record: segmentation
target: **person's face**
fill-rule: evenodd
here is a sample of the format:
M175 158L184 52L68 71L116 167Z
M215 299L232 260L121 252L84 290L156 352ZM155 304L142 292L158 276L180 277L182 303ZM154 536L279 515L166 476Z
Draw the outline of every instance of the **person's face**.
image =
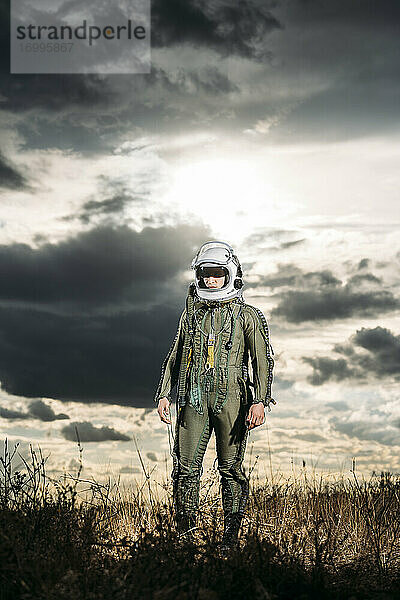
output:
M220 277L211 276L207 277L204 277L204 281L207 287L215 289L222 288L224 284L225 278L224 276Z
M207 288L214 289L218 289L223 287L225 282L225 271L222 267L218 266L206 266L200 268L198 274L203 280Z

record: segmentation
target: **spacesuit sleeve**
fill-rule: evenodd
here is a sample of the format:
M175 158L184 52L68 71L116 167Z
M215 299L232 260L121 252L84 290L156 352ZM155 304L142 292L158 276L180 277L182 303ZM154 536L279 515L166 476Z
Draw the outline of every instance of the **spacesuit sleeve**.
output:
M270 403L276 404L271 395L271 389L273 377L273 373L274 361L271 355L271 347L269 337L269 330L267 322L262 312L258 309L248 305L248 309L245 313L245 338L247 346L249 349L253 372L254 396L253 404L262 401L264 405L270 408Z
M171 401L171 392L178 380L183 345L184 331L184 321L186 312L186 308L182 313L179 322L177 331L175 337L164 361L162 366L160 379L154 399L157 404L162 397L167 397Z

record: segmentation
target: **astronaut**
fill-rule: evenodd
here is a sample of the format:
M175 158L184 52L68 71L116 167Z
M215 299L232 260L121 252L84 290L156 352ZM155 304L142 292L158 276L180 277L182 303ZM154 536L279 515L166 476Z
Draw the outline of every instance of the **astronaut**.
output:
M262 311L244 302L241 265L231 246L225 242L211 241L202 245L193 260L194 282L190 284L185 307L180 317L177 332L162 367L160 380L155 396L161 421L171 425L169 410L172 390L177 384L177 413L173 452L173 494L176 524L179 532L187 532L196 526L203 458L211 435L215 430L218 467L221 480L224 526L221 553L225 554L235 547L249 492L249 481L242 467L249 430L264 423L265 417L264 410L276 402L271 396L274 361L267 322Z

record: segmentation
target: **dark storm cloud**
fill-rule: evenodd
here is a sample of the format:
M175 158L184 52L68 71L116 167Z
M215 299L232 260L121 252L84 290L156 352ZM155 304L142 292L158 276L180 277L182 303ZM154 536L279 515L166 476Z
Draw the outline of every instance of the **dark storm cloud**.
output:
M103 77L104 97L99 93L99 97L95 103L75 105L66 98L57 109L46 111L44 107L29 106L30 114L25 118L20 117L16 126L20 134L26 141L26 147L44 149L56 147L67 150L75 148L87 155L95 155L112 150L129 134L133 138L146 132L158 135L161 131L175 135L178 122L180 128L190 128L208 123L216 117L220 119L224 116L232 123L232 113L229 105L229 94L239 91L239 86L226 75L213 66L207 65L194 68L183 68L179 60L177 65L172 65L167 69L153 65L151 73L144 75ZM21 111L24 106L21 102Z
M346 379L351 379L361 381L389 379L388 380L400 381L400 335L396 335L387 329L379 326L374 328L361 328L344 344L336 344L333 349L335 353L343 355L339 358L325 357L303 357L303 361L313 366L313 374L307 378L312 385L321 385L328 381L336 381L340 382Z
M288 322L297 323L308 321L329 320L348 318L356 316L373 317L399 308L400 302L390 291L374 291L361 293L353 292L346 285L341 288L330 291L321 290L314 292L309 291L302 292L290 291L283 294L283 298L278 305L271 313L275 316L284 317Z
M60 420L69 419L68 415L62 413L56 414L51 407L47 405L41 400L37 400L30 403L29 407L27 412L15 411L0 407L0 417L11 420L18 419L29 419L33 418L45 422Z
M101 176L100 194L107 197L100 199L96 197L85 202L79 212L61 217L65 221L71 221L78 220L84 224L88 224L99 219L106 219L110 220L110 217L120 217L127 206L134 205L138 208L143 205L149 198L149 192L142 189L140 193L134 194L122 183L118 181L110 181ZM152 172L142 176L141 187L149 184Z
M19 118L17 128L28 147L45 149L55 147L68 150L72 147L88 155L95 155L115 148L120 142L121 138L126 139L127 133L133 138L146 132L157 134L164 131L176 134L176 125L187 127L195 123L208 121L218 115L231 113L229 107L225 107L230 94L239 90L239 86L230 80L228 76L209 64L201 65L196 68L183 68L179 60L169 68L162 68L153 64L151 73L109 77L105 76L101 79L104 90L104 97L100 91L96 102L80 105L69 102L68 95L60 106L48 112L42 106L36 107L34 103L29 107L30 113L29 118ZM77 75L82 78L89 77L85 75ZM25 107L21 103L21 111Z
M352 276L344 283L329 270L325 270L310 272L304 272L295 265L278 265L277 273L261 277L257 281L248 284L249 288L259 287L280 288L285 288L276 295L279 301L278 305L272 310L272 314L281 317L292 323L298 323L307 321L330 320L360 316L371 317L400 308L400 300L389 290L384 288L382 279L371 273L358 273Z
M274 385L277 390L285 390L289 389L294 386L295 380L283 379L277 375L275 376L274 377Z
M174 46L187 43L196 46L200 46L213 49L225 56L235 54L249 58L261 58L269 54L265 46L265 37L270 32L282 26L269 10L272 4L268 2L257 2L246 0L236 3L219 0L212 2L189 0L171 0L167 3L162 0L152 0L152 42L154 46Z
M41 107L51 112L59 110L66 105L72 107L89 107L101 103L108 103L110 99L110 90L103 79L96 75L31 74L27 75L21 74L10 74L10 2L0 0L0 91L3 97L0 104L0 108L16 112L30 110L36 107Z
M264 276L260 277L256 283L250 283L246 286L250 288L263 287L269 287L273 289L277 287L288 286L294 285L296 281L296 276L293 274L286 274L282 273L281 275L273 276Z
M313 367L313 374L307 378L311 384L317 386L322 384L329 380L340 381L354 377L362 377L362 373L350 367L345 359L341 358L337 359L333 359L328 357L319 357L313 358L309 357L305 357L302 359Z
M349 281L349 283L354 286L355 285L356 286L365 282L367 282L378 283L378 284L382 283L382 278L376 276L371 273L364 273L366 274L362 274L354 275Z
M122 101L114 79L95 74L10 74L10 3L0 0L0 110L7 111L18 115L14 126L24 143L21 148L37 148L41 149L58 148L69 150L73 148L98 153L105 135L109 131L120 131L123 127L118 118ZM17 182L21 179L15 174Z
M54 147L69 150L73 148L98 153L106 132L119 131L124 128L118 117L122 99L114 78L95 74L10 74L10 37L9 33L10 19L9 2L0 0L0 110L18 114L15 128L25 143L22 147L46 149Z
M98 228L56 244L45 244L36 250L24 244L14 244L0 248L0 274L4 284L0 293L0 356L0 380L5 391L30 398L44 397L85 402L106 402L141 407L151 406L162 363L176 330L178 318L186 297L187 284L178 278L187 269L197 247L208 238L208 230L201 227L178 225L173 228L143 229L139 234L127 228Z
M398 120L399 116L398 101L400 97L400 86L396 81L393 74L387 81L381 81L382 87L372 76L366 81L360 81L348 79L344 82L332 84L332 88L327 91L313 94L308 100L298 104L280 126L275 139L280 138L283 142L296 138L316 142L321 140L321 130L324 142L336 142L363 137L370 135L393 133L393 126Z
M0 187L16 190L23 189L26 187L26 179L15 167L11 165L0 151Z
M215 67L209 66L195 71L189 71L180 67L175 73L170 73L164 72L165 80L177 91L181 91L190 94L194 94L198 92L204 92L211 95L225 94L239 90L238 86L231 81Z
M27 397L41 396L69 401L112 403L140 407L151 406L162 363L176 330L179 314L184 304L186 286L182 285L181 290L182 294L181 305L173 309L162 304L146 309L129 310L112 316L103 315L95 316L75 314L71 315L57 315L44 310L21 308L0 308L0 352L2 359L0 366L0 379L6 392Z
M105 426L99 428L87 421L82 422L73 422L62 428L61 433L66 440L77 442L77 436L76 429L77 429L80 442L91 442L114 441L128 441L132 439L128 436L121 433L112 428Z
M189 258L208 232L202 227L180 225L176 227L145 228L138 233L126 226L114 227L98 227L56 244L46 243L35 249L26 244L0 245L0 277L2 284L0 291L0 300L46 303L56 302L100 305L109 302L116 302L122 296L137 298L147 290L147 294L154 290L154 282L163 283L187 267Z
M364 258L360 260L358 264L358 269L361 270L369 267L370 263L370 261L368 258Z
M341 283L340 280L335 277L330 270L326 270L304 273L300 268L293 264L282 264L278 263L278 269L276 273L266 276L259 276L258 281L247 284L249 288L265 287L269 287L273 289L277 287L286 287L303 289L308 288L313 290L321 288L328 289Z
M194 125L212 122L229 131L252 128L258 120L271 118L276 121L268 135L271 141L322 139L328 141L393 130L393 124L398 122L400 87L398 80L399 61L397 29L399 6L394 0L356 2L323 0L316 2L291 1L270 2L247 0L237 3L219 0L208 2L201 0L154 0L152 4L152 43L155 50L152 72L147 75L116 76L78 75L9 75L9 24L8 3L1 4L0 53L3 75L0 91L3 97L1 108L20 113L29 110L29 118L19 119L17 127L27 146L41 148L56 147L96 153L115 144L128 131L176 131L176 126L192 130ZM220 58L230 57L258 61L259 70L243 78L240 71L230 70L229 77L222 70L229 70L222 59L217 66L210 66L211 52L216 52ZM192 68L182 65L180 49L186 45L198 47L199 66ZM157 62L162 47L168 47L168 59Z
M151 74L124 76L107 76L92 74L51 74L9 75L9 4L2 2L0 14L0 68L2 72L0 91L2 98L0 108L18 113L29 111L29 119L18 119L17 128L29 147L41 148L56 147L68 149L72 147L83 151L95 153L114 142L129 129L133 132L137 127L153 129L156 121L157 132L162 121L168 129L171 120L180 117L187 123L202 116L221 115L222 106L213 104L212 97L240 90L238 86L207 59L195 69L182 68L178 54L167 69L153 63ZM203 3L175 1L169 3L154 1L152 8L152 46L192 44L201 46L206 54L210 48L225 56L235 54L256 59L266 56L265 35L280 25L264 4L244 1L235 7L226 2Z
M86 224L89 223L93 216L120 213L129 201L129 198L125 196L115 196L112 198L101 201L96 201L92 200L83 204L81 213L77 216L81 222Z
M399 119L399 107L400 87L398 76L400 58L398 50L398 24L400 16L400 4L395 0L367 0L360 2L321 0L307 2L282 0L275 14L285 22L285 31L272 49L280 62L284 62L283 73L292 78L297 72L322 83L303 97L288 115L276 133L284 139L302 138L332 140L348 139L382 131L389 131Z
M262 249L269 252L277 252L286 250L292 247L307 242L305 238L298 239L298 232L291 230L276 229L267 227L260 231L253 233L243 241L243 246L247 248L253 248Z
M0 417L6 419L12 420L21 419L26 419L30 418L30 414L19 411L10 410L6 408L0 407Z
M286 249L291 247L296 246L306 241L306 240L306 239L304 238L300 239L282 243L281 246L282 249Z
M373 329L363 328L357 332L353 338L354 345L364 349L367 353L359 356L357 360L366 373L371 372L379 376L394 376L397 381L400 376L400 335L395 335L388 329L379 326Z
M185 106L188 108L185 102L190 100L195 101L195 97L200 93L203 100L207 103L207 94L210 98L240 90L238 86L231 81L226 75L222 73L214 66L207 65L199 67L195 70L178 66L169 70L159 67L154 66L151 72L146 79L141 82L142 88L138 87L137 91L139 95L147 105L155 104L159 113L166 116L173 106L162 107L159 96L165 99L168 97L167 104L175 104L175 108L178 108L177 100L181 102L180 110L185 110ZM147 88L143 96L143 87ZM150 100L149 96L155 99ZM171 112L168 116L172 116Z
M0 105L3 110L10 110L14 112L23 112L38 108L42 108L50 112L58 112L66 107L77 110L86 108L91 110L96 106L106 106L116 100L113 92L108 86L107 82L94 75L71 75L53 74L49 75L43 74L20 75L16 74L9 75L6 73L1 79L0 90L4 98Z
M351 438L355 438L361 440L374 441L389 446L400 445L399 433L395 428L395 424L384 422L386 423L379 423L368 421L356 420L358 421L342 421L337 417L333 417L329 422L334 430Z
M58 420L62 420L69 419L69 416L63 413L56 414L52 408L44 403L42 400L37 400L30 403L28 408L29 414L33 417L38 419L44 422L48 422Z

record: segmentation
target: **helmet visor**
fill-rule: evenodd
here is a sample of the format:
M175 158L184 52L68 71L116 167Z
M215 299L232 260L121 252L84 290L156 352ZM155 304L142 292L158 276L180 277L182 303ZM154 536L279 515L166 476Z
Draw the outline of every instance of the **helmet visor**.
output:
M219 278L224 277L229 274L228 273L227 269L217 266L202 266L197 269L197 274L198 278L210 278L208 277Z
M227 285L229 281L229 272L227 268L216 265L209 265L205 266L201 266L197 267L196 272L196 279L197 277L199 287L203 289L209 289L210 291L224 289ZM206 283L207 278L225 278L222 286L217 288L209 287Z

